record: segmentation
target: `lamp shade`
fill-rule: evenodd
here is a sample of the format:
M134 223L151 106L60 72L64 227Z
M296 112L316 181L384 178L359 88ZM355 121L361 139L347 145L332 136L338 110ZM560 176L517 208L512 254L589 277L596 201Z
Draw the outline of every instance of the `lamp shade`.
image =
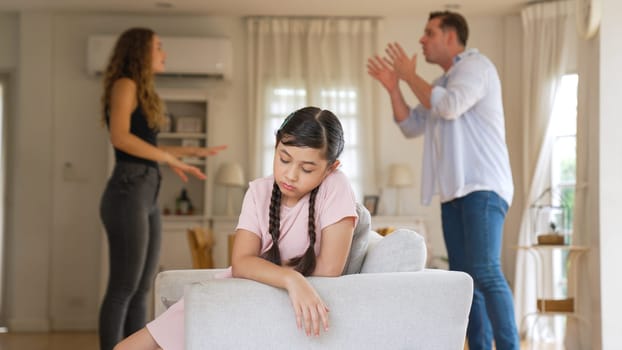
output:
M242 167L237 163L233 163L229 162L221 165L217 173L216 182L221 185L225 186L238 187L244 187L245 183L244 175Z
M413 185L414 177L410 167L408 164L391 164L389 168L388 181L388 185L392 187L407 187Z

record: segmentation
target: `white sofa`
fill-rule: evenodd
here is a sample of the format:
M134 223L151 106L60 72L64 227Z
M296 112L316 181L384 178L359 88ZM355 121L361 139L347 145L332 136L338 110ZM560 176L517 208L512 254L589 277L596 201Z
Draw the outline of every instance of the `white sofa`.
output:
M250 280L232 279L213 280L189 284L185 289L186 331L186 350L221 349L414 349L463 350L465 334L472 293L472 279L464 273L439 270L424 270L417 272L404 272L348 275L336 278L309 278L330 308L330 330L319 337L308 337L296 328L294 315L286 292ZM186 281L210 279L214 271L206 270L180 270L162 272L158 277L158 291L170 289L170 282L178 286Z
M369 215L363 212L355 233L351 255L344 276L334 278L310 277L310 281L330 308L330 330L317 337L309 337L296 327L295 318L287 293L283 290L249 280L239 279L212 279L222 269L164 271L157 275L155 290L155 314L159 315L169 306L183 296L185 300L185 338L187 350L220 349L418 349L463 350L473 288L471 276L460 272L423 269L426 257L425 242L421 236L410 230L399 230L385 237L369 230Z

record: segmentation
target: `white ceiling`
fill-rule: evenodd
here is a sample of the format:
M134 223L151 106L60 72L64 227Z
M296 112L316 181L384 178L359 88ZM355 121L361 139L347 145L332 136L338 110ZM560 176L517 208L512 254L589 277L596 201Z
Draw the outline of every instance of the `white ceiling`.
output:
M495 15L517 13L521 7L525 5L528 0L446 0L442 1L434 0L0 0L0 11L70 11L124 12L139 13L167 13L236 16L259 15L324 16L419 16L426 17L429 12L435 10L454 9L468 16L479 15Z

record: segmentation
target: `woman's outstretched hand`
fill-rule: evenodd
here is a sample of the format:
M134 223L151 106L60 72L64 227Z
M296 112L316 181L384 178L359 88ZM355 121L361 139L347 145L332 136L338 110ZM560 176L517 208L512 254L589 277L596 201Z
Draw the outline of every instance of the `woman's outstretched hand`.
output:
M227 145L218 145L220 146L206 147L193 147L192 154L193 156L200 157L205 157L215 155L219 153L221 151L227 148Z
M206 147L171 147L165 148L166 156L164 162L181 178L183 182L188 182L188 174L200 180L205 180L206 176L201 169L183 162L177 158L187 156L204 158L205 157L215 155L227 148L227 145L218 145L220 146Z
M198 167L187 164L183 162L174 156L167 152L165 163L181 178L183 182L187 182L188 178L187 174L201 180L205 180L206 176Z
M328 317L329 309L306 278L296 271L289 280L288 279L286 288L293 306L296 317L296 321L298 329L304 329L307 336L319 336L321 327L326 333L329 328L329 324Z
M183 182L188 182L188 176L185 174L189 174L196 178L200 180L206 180L206 175L197 167L183 163L182 162L183 166L176 166L169 164L172 170L181 178Z

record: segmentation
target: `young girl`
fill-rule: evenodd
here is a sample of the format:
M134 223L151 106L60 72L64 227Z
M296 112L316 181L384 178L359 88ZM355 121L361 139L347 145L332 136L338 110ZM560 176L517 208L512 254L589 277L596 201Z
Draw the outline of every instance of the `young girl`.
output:
M160 179L158 163L166 164L186 182L188 174L201 179L206 178L199 168L183 163L177 157L188 156L202 157L218 153L223 147L202 148L198 147L157 147L157 133L164 120L161 103L154 87L154 74L163 71L166 54L162 49L159 37L152 30L141 28L128 29L121 35L116 44L105 73L102 117L109 129L111 142L115 150L116 165L101 198L100 213L108 237L110 262L108 287L100 310L99 331L101 350L109 350L121 340L145 326L148 291L153 282L157 268L161 237L160 228L160 211L157 201Z
M328 315L329 309L304 276L339 276L343 271L351 245L354 228L357 220L354 195L346 176L337 169L339 165L338 158L344 147L343 131L340 123L333 113L313 107L305 107L287 116L277 133L272 176L252 181L245 196L237 228L229 276L250 279L286 290L291 300L298 328L308 335L319 336L321 327L326 332L329 327ZM147 349L180 350L184 348L184 304L181 300L151 323L119 344L115 350L136 349Z

